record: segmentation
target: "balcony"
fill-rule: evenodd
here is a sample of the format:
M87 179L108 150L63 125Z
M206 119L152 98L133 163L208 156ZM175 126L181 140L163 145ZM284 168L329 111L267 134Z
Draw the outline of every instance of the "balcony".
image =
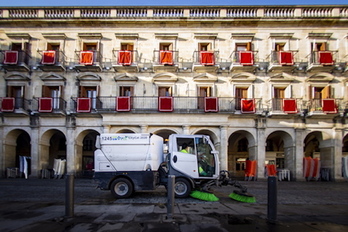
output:
M236 51L232 53L230 57L232 58L232 63L230 67L231 72L254 72L257 67L255 65L255 52L251 51Z
M1 112L8 113L22 114L27 115L31 105L31 101L28 100L21 97L3 97L5 98L0 98L0 100Z
M272 51L272 52L270 55L270 64L268 68L268 71L273 72L291 72L295 69L294 62L295 64L294 56L295 52L293 51Z
M247 114L253 114L257 112L258 108L261 109L260 105L260 99L244 99L229 97L183 97L181 96L169 97L147 96L137 97L138 96L106 97L102 96L93 99L89 98L74 98L73 100L74 112L79 113L184 113L210 113Z
M334 114L338 113L339 109L338 104L339 106L339 100L331 98L327 98L329 99L312 99L309 103L309 115L319 115Z
M34 113L35 112L46 114L48 115L48 113L55 114L65 114L66 109L67 105L65 100L61 98L57 97L42 97L38 98L34 98L31 105L31 109Z
M95 51L75 51L77 59L74 63L75 63L75 69L81 72L100 72L102 69L102 57L100 51L99 51L93 50Z
M330 72L334 70L335 66L335 56L337 52L329 51L315 51L308 55L309 59L309 63L308 66L307 71L316 72Z
M204 73L205 72L215 72L217 71L219 66L217 60L218 62L218 56L219 52L217 51L195 51L193 57L194 61L193 66L193 71L198 72Z
M113 50L114 60L115 58L115 63L112 65L115 71L118 72L136 72L139 70L138 65L138 54L137 50Z
M154 71L171 72L176 72L178 68L178 51L166 50L155 50L154 53L154 60L153 69Z
M299 99L289 98L273 98L271 102L271 107L269 111L270 111L269 115L278 115L293 114L297 114L301 108Z
M25 72L30 70L29 63L29 62L31 58L27 52L21 50L19 51L12 51L8 50L6 51L1 51L1 54L0 61L3 65L3 68L7 71L12 71Z
M38 68L45 72L59 72L64 71L66 70L65 65L66 67L65 61L67 60L65 54L61 51L48 50L44 51L38 51L42 58L40 63L38 66Z

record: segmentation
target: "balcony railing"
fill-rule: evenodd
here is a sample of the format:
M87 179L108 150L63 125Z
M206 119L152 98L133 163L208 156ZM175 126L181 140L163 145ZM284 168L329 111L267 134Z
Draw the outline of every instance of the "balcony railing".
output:
M107 97L101 96L96 98L88 100L87 98L73 98L73 106L76 112L84 113L91 112L120 112L147 113L163 112L186 113L201 113L208 112L231 113L245 111L241 113L254 113L258 110L261 110L261 99L238 99L231 97L184 97L180 96L172 97L165 97L171 100L165 99L167 101L161 103L167 104L161 109L160 105L162 98L157 96L133 96L128 99L115 97ZM79 105L83 108L79 108L78 103L79 99L85 100Z
M333 18L335 17L348 18L348 7L345 5L321 6L317 6L252 6L248 7L242 6L208 6L204 7L190 6L181 6L169 8L164 6L162 7L127 7L107 7L109 6L101 7L56 7L52 8L46 7L4 7L0 8L0 18L21 19L40 19L44 18L51 19L76 19L80 18L103 19L114 19L140 18L150 20L153 18L190 18L194 19L199 18L214 19L247 18L267 19L272 18L278 19L283 18L301 18L305 20L307 18Z
M138 51L136 50L113 50L113 54L115 59L115 63L114 61L113 65L122 65L126 66L131 65L136 65L138 62Z
M31 109L32 111L36 111L42 113L49 113L54 112L52 113L58 112L65 111L67 106L67 105L66 101L62 98L58 97L42 97L38 98L34 98L32 102L31 103Z
M333 113L337 113L338 112L340 103L339 100L331 98L327 98L329 99L312 99L309 103L309 111L312 112Z
M236 65L236 64L248 66L250 65L254 65L255 61L255 58L256 52L250 51L233 51L231 55L232 63Z
M155 50L154 53L154 60L153 60L155 65L173 65L178 63L178 51L166 50Z
M0 98L0 104L2 113L3 112L13 112L16 110L31 110L31 101L22 97L7 97L3 98Z
M317 65L334 65L335 61L335 56L337 52L331 51L314 51L309 55L310 59L310 64Z
M7 50L5 51L0 51L1 52L0 61L2 63L5 65L28 65L31 57L28 53L22 50L18 51Z
M204 65L208 66L217 64L218 62L219 56L218 58L219 52L217 51L195 51L193 57L194 61L196 65Z
M271 56L270 54L271 60L271 64L284 65L294 65L295 60L294 57L295 52L291 51L272 51Z

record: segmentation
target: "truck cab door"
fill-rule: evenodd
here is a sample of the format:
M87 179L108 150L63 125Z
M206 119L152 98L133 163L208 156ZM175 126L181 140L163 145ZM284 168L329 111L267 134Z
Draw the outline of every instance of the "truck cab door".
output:
M170 139L168 140L171 140L170 147L170 165L174 172L176 171L186 176L193 178L197 178L199 177L198 173L198 169L196 149L194 139L186 136L187 137L178 137Z

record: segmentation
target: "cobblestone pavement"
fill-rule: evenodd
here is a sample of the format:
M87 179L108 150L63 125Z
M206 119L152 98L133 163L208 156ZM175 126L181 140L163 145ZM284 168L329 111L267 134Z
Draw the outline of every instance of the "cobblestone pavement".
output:
M95 188L96 184L90 179L75 179L74 196L74 217L65 217L65 191L66 183L65 179L0 179L0 231L13 231L17 232L26 231L96 231L100 232L109 231L138 231L142 232L149 231L204 231L280 231L319 231L342 232L348 231L348 182L277 182L277 223L269 223L267 216L267 180L245 182L241 181L256 198L258 202L250 204L237 202L227 196L236 189L232 187L215 187L215 195L220 198L220 202L206 202L192 198L180 199L175 199L174 217L169 220L166 204L167 200L165 188L161 187L154 191L148 191L135 193L132 198L115 200L111 195L110 191L104 191Z

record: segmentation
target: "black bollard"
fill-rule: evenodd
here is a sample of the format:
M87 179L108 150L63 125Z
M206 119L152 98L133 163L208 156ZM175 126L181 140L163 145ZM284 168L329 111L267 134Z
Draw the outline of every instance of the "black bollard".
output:
M175 180L175 176L173 175L169 175L168 178L167 195L167 220L172 220L174 215L175 195L174 190Z
M277 178L274 176L270 176L272 177L268 177L268 199L267 218L269 223L276 223L277 219Z
M65 207L65 215L68 217L73 217L74 215L74 175L70 174L66 175L66 190Z

